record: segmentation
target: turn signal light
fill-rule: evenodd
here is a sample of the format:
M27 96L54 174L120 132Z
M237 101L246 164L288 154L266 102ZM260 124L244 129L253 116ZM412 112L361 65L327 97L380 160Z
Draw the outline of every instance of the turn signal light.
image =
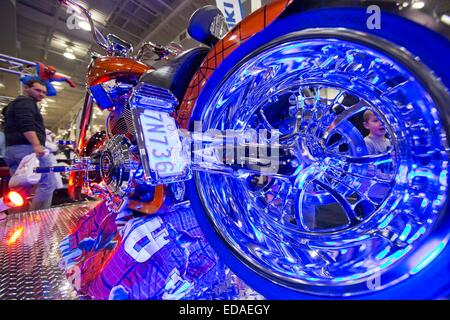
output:
M7 193L7 194L4 198L4 202L7 206L12 207L20 207L24 205L24 198L18 192L14 191L11 191Z

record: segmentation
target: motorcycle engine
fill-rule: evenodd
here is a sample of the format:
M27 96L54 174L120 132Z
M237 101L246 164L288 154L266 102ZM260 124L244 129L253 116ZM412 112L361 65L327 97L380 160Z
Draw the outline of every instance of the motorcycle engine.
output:
M132 86L128 85L117 85L109 89L109 96L111 101L114 106L108 115L106 121L106 128L108 136L111 137L122 134L122 135L126 135L133 139L136 131L133 124L132 115L130 110L129 99L131 95L132 91Z
M153 148L152 143L145 145L144 132L151 131L161 135L161 139L167 139L167 131L161 129L165 124L151 124L149 129L145 127L146 123L142 123L143 117L174 122L167 127L175 128L176 124L169 114L177 103L176 99L169 90L157 87L144 83L140 83L135 87L124 85L111 86L106 90L110 103L103 104L114 107L108 107L109 113L106 124L107 134L107 141L91 155L91 161L98 164L99 170L98 183L90 184L111 203L109 207L116 211L120 211L129 200L138 201L145 204L153 200L156 188L161 185L185 180L190 177L191 171L182 160L183 154L180 141L171 142L174 146L170 146L169 159L160 160L161 156L155 158L167 166L168 161L176 161L179 166L184 166L182 171L174 171L173 175L161 174L151 166L151 160L156 161L148 153L153 150L152 154L161 152ZM155 132L154 128L159 128ZM158 139L154 140L158 144Z
M108 136L111 137L122 134L123 135L131 135L133 138L135 135L135 131L133 123L130 109L128 103L123 107L119 110L110 112L106 120L106 128Z
M149 186L139 177L143 176L140 172L141 163L137 149L135 135L135 130L128 100L132 92L132 87L125 85L116 85L108 88L108 95L114 106L110 111L106 119L106 141L90 155L91 162L99 164L99 172L94 175L90 175L91 188L93 192L101 196L111 203L109 207L115 211L120 211L123 207L127 200L133 198L137 187L141 198L144 190L151 194L154 188Z
M132 179L134 172L139 168L139 163L135 157L134 158L130 151L131 144L128 138L123 135L116 135L108 141L107 141L100 155L100 175L103 182L107 188L109 193L117 195L120 197L128 196L132 190L133 183Z
M110 203L109 206L113 211L117 212L121 210L129 199L133 198L137 186L140 185L151 193L153 188L145 184L139 177L140 163L139 156L133 152L135 148L128 137L123 134L117 134L108 140L98 149L91 155L91 162L99 164L99 172L95 175L95 179L90 178L92 192L100 196Z

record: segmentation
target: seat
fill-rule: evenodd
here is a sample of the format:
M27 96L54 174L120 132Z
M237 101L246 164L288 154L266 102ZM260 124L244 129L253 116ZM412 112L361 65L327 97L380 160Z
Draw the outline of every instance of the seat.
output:
M153 71L148 71L142 75L139 81L155 86L165 88L170 90L180 102L181 102L191 79L201 64L201 63L210 50L209 48L201 47L197 47L192 49L187 50L168 62L167 64Z

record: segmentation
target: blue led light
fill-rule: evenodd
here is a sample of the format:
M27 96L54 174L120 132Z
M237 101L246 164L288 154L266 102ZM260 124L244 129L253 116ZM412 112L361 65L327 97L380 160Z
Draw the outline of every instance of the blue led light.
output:
M411 274L416 274L428 265L442 252L446 245L446 242L442 242L436 247L423 259L411 270Z
M442 185L446 185L447 177L447 170L443 170L440 174L440 176L439 180Z
M421 207L424 208L428 205L428 200L427 199L423 199L422 204L421 202Z
M390 256L390 258L394 259L395 260L396 260L403 256L412 249L412 246L409 246L405 248L405 249L397 251L397 252Z
M377 166L383 164L392 162L392 159L384 159L376 161L375 160L374 165L376 165Z
M410 196L410 194L409 193L405 193L403 200L405 201L405 202L409 200Z
M310 277L309 277L305 279L308 279L306 280L314 281L318 281L321 279Z
M341 282L346 280L346 278L342 277L338 277L333 280L336 282Z
M410 244L416 240L424 233L425 233L426 229L423 227L421 227L407 242Z
M403 249L396 252L390 256L389 255L388 261L387 261L381 265L381 269L385 269L397 261L406 254L413 248L410 244L409 246Z
M387 247L376 256L376 260L377 259L381 260L382 259L389 253L390 249L389 245L388 247Z
M416 171L412 172L411 172L409 176L411 180L417 177L424 177L430 179L434 179L434 177L432 173L431 172Z
M399 238L401 241L405 241L407 237L411 231L411 229L412 229L410 224L407 224L404 229L402 233Z
M361 241L369 238L369 235L364 235L362 236L361 236L355 239L355 241Z
M393 214L390 214L390 215L386 217L382 223L380 223L379 228L384 228L389 224L393 217Z

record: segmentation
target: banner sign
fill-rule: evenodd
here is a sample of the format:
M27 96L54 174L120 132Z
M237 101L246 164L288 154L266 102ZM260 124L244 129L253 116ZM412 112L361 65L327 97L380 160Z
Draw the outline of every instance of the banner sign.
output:
M217 7L221 10L225 17L225 20L227 24L230 29L232 28L238 23L242 20L243 14L241 5L240 0L216 0Z

